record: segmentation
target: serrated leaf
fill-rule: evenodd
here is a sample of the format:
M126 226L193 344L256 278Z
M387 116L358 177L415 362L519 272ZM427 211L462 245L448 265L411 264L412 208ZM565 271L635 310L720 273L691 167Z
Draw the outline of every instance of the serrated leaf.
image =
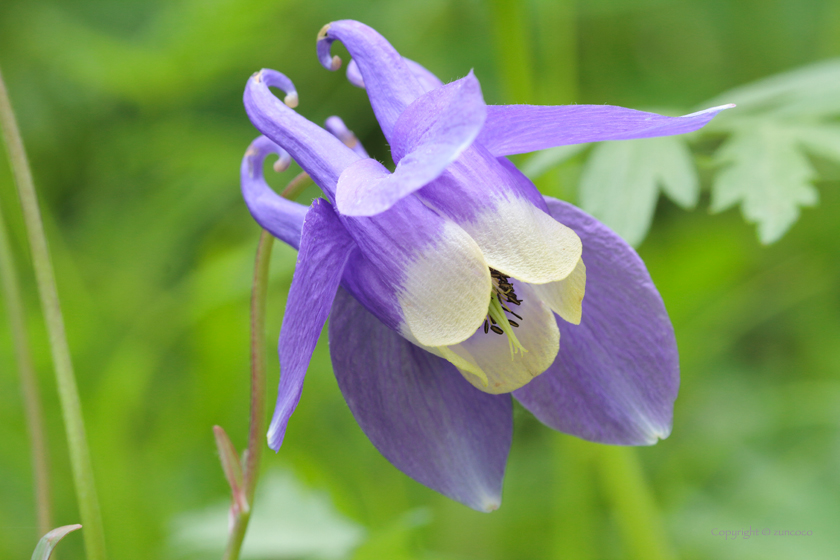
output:
M709 129L727 129L732 123L737 123L740 117L748 117L760 114L780 118L814 118L834 116L840 113L840 59L832 59L769 77L728 91L701 106L705 107L716 104L735 103L739 109L728 114L726 118L713 120Z
M30 560L49 560L53 550L60 540L64 538L69 533L82 528L81 524L75 524L60 527L52 530L42 537L38 543Z
M799 127L798 137L801 143L809 153L840 162L840 126L824 125L816 125L818 126Z
M639 140L608 142L597 145L585 165L580 185L580 199L582 208L608 225L632 245L638 245L644 238L650 226L660 190L683 208L692 208L696 205L699 194L699 183L690 151L680 137L671 136Z
M745 220L758 225L758 235L762 243L769 244L779 239L799 217L799 207L815 205L818 201L818 193L811 183L816 174L802 150L803 144L822 146L820 142L814 143L812 135L816 133L825 134L824 127L795 125L767 119L758 119L741 124L716 154L716 161L724 166L716 175L712 189L712 212L722 211L740 202Z

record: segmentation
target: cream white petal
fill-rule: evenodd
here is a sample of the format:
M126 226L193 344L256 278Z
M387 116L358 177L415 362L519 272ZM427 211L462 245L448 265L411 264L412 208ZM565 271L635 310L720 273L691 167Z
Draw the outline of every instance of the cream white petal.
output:
M532 286L537 295L541 299L557 314L566 321L576 325L580 324L582 313L582 303L585 295L586 277L586 268L581 258L571 274L562 281Z
M487 333L481 328L465 342L445 348L425 348L429 351L452 362L470 383L483 392L494 394L508 393L525 385L548 368L558 356L560 335L554 315L548 305L541 301L531 286L521 282L514 281L516 292L523 303L519 306L513 306L513 311L522 316L522 320L514 319L520 326L514 329L517 339L526 351L511 352L506 334Z
M507 275L528 283L541 284L563 280L572 272L580 259L583 245L576 233L551 217L524 198L512 197L508 199L491 199L473 221L462 224L483 251L485 259L490 266Z
M397 296L404 318L403 335L425 346L448 346L459 343L469 338L482 323L486 314L491 290L491 281L488 266L478 245L463 229L453 222L447 221L435 242L422 248L405 267L405 278Z

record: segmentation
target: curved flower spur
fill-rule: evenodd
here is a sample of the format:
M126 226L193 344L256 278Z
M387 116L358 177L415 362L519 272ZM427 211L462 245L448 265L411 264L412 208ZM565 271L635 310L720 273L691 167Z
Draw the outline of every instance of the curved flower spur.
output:
M677 350L672 327L659 295L637 253L604 225L570 204L543 196L504 156L567 144L679 134L699 129L725 106L677 118L609 106L487 106L474 73L445 85L420 65L404 58L375 30L355 21L336 21L324 27L317 37L318 56L325 67L336 71L342 62L330 53L331 42L341 40L353 58L346 73L353 84L365 88L397 165L393 173L369 156L337 117L329 118L326 131L294 112L298 97L292 82L280 72L264 69L250 78L243 97L248 116L263 136L254 141L244 156L241 173L243 195L255 220L277 238L300 250L279 341L281 373L278 400L268 434L270 448L280 449L288 421L299 400L306 369L328 314L331 360L342 393L364 432L389 461L415 480L477 510L490 511L499 507L504 469L512 435L512 395L547 426L594 442L645 446L669 435L679 379ZM327 195L307 207L281 198L266 184L262 172L264 158L278 153L280 170L293 158ZM286 92L284 104L270 90L271 86Z

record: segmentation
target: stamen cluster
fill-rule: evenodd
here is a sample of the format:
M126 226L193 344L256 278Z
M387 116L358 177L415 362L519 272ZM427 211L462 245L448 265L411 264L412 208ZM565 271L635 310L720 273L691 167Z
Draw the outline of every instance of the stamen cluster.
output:
M517 296L509 277L490 267L491 277L493 285L493 293L491 297L496 297L502 309L520 320L524 319L507 307L506 302L519 306L522 302ZM501 335L505 332L497 324L496 320L489 313L484 323L484 332L487 333L491 330L495 333ZM512 327L519 327L518 323L512 320L507 320Z

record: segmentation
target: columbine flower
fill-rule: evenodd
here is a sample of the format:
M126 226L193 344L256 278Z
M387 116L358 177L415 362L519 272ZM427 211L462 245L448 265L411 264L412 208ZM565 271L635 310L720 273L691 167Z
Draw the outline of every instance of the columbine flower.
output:
M244 98L248 116L262 135L248 149L241 168L243 194L254 219L274 235L300 251L279 340L281 375L278 400L268 435L269 445L277 451L298 401L309 360L328 315L331 358L339 386L360 426L383 455L412 478L477 510L497 509L512 431L511 394L547 426L588 440L619 445L648 445L669 434L679 380L677 351L672 327L660 297L637 253L606 226L569 204L543 196L504 156L567 144L660 136L692 131L705 125L722 107L675 118L610 106L486 106L474 74L445 85L420 65L401 57L379 33L355 21L336 21L324 27L317 37L318 56L325 67L336 71L342 62L329 54L332 41L341 40L354 58L348 66L349 81L366 89L397 166L393 172L369 157L339 119L331 117L325 130L295 113L297 94L291 80L274 70L263 70L249 79ZM312 178L328 197L307 207L282 199L267 186L262 174L263 161L271 152L281 156L276 167L285 168L291 156ZM285 91L285 105L269 88Z

